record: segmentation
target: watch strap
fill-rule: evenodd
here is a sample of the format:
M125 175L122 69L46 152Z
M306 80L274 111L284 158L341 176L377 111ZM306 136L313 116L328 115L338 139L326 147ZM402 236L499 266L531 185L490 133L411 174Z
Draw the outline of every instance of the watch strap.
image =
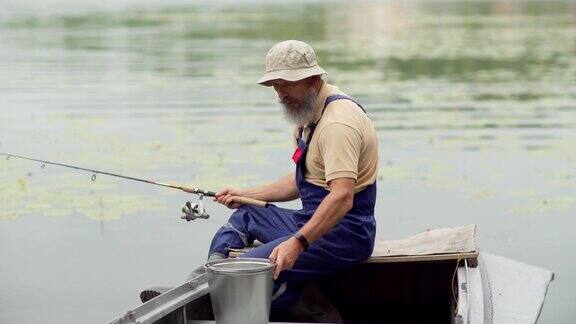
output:
M296 232L293 236L293 237L297 238L302 245L304 250L308 249L309 247L309 243L305 236L301 233L300 232Z

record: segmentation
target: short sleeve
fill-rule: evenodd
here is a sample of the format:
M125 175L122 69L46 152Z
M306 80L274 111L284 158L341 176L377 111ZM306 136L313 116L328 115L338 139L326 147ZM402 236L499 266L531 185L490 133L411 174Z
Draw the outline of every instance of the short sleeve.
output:
M326 183L337 178L351 178L357 180L358 176L358 165L361 148L361 137L359 132L351 126L338 122L333 122L322 128L318 139L320 154L324 163Z

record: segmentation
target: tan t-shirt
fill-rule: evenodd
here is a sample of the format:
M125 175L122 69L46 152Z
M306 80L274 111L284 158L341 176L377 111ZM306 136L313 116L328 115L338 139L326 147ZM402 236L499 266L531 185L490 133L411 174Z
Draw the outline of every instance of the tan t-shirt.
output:
M305 177L307 181L318 186L329 189L327 182L337 178L351 178L356 179L355 192L359 192L367 186L374 183L377 177L378 151L378 142L375 130L371 121L360 107L350 100L342 99L333 101L329 104L321 115L327 97L333 95L346 95L336 87L324 82L319 93L316 105L316 115L315 120L317 124L306 157L306 170ZM303 139L307 139L309 131L306 127L303 133ZM294 133L294 139L298 137L298 128L296 127Z

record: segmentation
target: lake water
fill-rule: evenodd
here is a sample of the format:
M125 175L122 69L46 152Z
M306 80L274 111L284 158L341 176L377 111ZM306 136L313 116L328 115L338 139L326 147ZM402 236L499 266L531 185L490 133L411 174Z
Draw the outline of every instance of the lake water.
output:
M284 120L272 90L254 84L263 71L266 52L275 42L286 39L306 40L315 48L321 65L329 72L328 80L364 104L377 129L380 143L380 167L377 210L378 238L397 239L429 229L474 223L478 225L478 246L485 250L554 271L557 279L551 284L540 323L568 323L576 316L576 264L568 251L575 244L576 182L576 3L565 1L370 1L362 2L296 1L229 1L220 3L179 1L145 1L0 0L0 151L129 175L187 184L214 191L223 186L248 186L268 181L291 170L291 127ZM203 263L212 234L226 221L230 211L208 200L205 204L212 218L188 223L179 219L181 205L194 197L174 190L102 176L91 182L91 174L28 161L0 159L0 323L101 323L113 319L139 303L138 294L143 287L179 284L192 268Z

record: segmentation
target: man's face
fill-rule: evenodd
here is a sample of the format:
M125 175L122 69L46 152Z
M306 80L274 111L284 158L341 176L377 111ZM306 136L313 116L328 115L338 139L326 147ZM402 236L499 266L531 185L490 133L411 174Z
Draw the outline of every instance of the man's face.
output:
M278 95L279 101L284 104L292 105L297 104L302 102L311 86L310 80L306 79L301 80L292 82L280 79L271 81L271 83Z
M317 97L317 93L312 80L309 78L293 82L280 79L274 80L271 83L278 95L279 101L284 108L285 117L291 122L297 125L305 125L308 123L313 121L315 106Z

